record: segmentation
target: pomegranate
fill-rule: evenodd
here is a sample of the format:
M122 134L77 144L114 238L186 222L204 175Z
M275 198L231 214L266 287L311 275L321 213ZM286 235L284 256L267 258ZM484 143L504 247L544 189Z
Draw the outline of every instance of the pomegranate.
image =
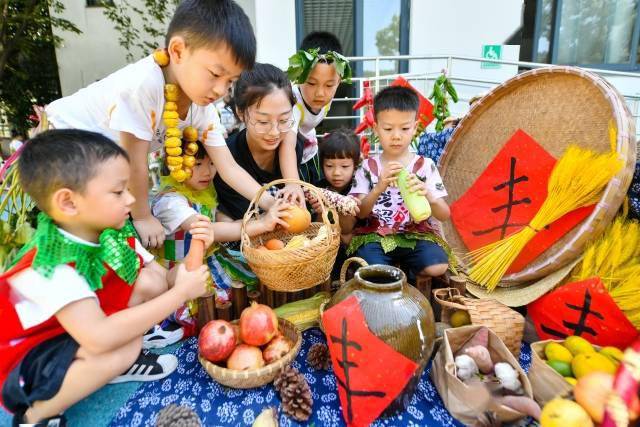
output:
M267 344L278 332L278 321L275 312L269 307L265 305L252 302L250 306L244 309L241 314L239 322L240 330L240 337L243 343L255 346L261 346Z
M231 325L234 331L236 339L236 345L241 344L242 342L240 338L240 329L238 325L237 324L233 324Z
M257 347L244 344L239 344L235 349L227 361L227 368L234 370L246 370L255 369L263 367L265 363L263 359L261 350Z
M212 362L217 362L225 360L232 353L236 346L236 335L231 324L224 320L212 320L205 325L200 332L198 339L198 344L200 353L203 357Z
M274 362L279 359L283 357L291 350L292 346L291 341L282 335L278 335L272 339L264 350L262 354L264 359L267 364Z

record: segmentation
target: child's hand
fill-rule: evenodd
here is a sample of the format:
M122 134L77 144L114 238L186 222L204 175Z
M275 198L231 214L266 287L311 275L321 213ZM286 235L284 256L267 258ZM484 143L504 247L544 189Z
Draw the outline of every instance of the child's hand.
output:
M309 198L309 202L311 206L315 213L321 213L322 211L321 203L320 202L314 195L310 195Z
M139 239L143 246L147 248L157 248L163 245L165 238L164 228L159 220L151 215L133 220L133 224L139 236Z
M380 175L378 183L376 185L378 191L382 192L386 190L389 185L395 186L397 179L397 174L405 167L400 163L395 161L391 161L384 167Z
M292 217L288 210L292 205L283 199L278 199L274 205L270 208L267 211L264 215L260 220L263 224L264 232L273 231L277 225L281 225L284 229L288 228L288 224L282 219Z
M286 184L284 188L278 192L278 195L286 201L304 208L305 204L305 196L301 186L297 184L289 183L291 184Z
M427 191L425 183L418 178L415 174L409 174L407 180L407 187L410 193L416 193L422 196L427 196Z
M180 264L178 267L174 287L182 293L185 301L195 299L204 295L207 293L206 282L210 273L207 266L203 265L192 271L187 270L184 264Z
M191 223L189 231L193 239L198 239L204 242L205 249L209 248L214 241L214 228L213 224L208 217L198 214L196 217L195 221Z

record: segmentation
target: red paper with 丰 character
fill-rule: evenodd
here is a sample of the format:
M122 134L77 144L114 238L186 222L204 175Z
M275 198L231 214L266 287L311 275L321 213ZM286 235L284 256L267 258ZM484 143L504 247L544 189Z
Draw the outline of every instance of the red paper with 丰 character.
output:
M523 131L518 129L473 184L460 198L451 205L451 220L469 250L474 250L505 238L527 226L539 210L546 198L548 180L556 161L544 148ZM520 271L587 217L593 210L595 206L588 206L570 212L539 232L525 247L506 273L512 273Z
M547 294L527 306L527 312L532 319L539 337L544 340L549 339L562 339L568 336L575 335L580 336L593 344L603 346L613 346L624 349L638 338L638 333L633 325L619 308L598 277L583 281L566 284Z
M343 416L348 426L367 426L377 418L402 391L417 369L418 365L374 335L368 328L357 298L352 296L325 311L322 317L322 322L327 338L332 363L337 381Z

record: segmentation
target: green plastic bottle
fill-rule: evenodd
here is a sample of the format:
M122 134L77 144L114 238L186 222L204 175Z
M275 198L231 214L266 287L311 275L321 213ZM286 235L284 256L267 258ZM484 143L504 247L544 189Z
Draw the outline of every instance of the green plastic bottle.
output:
M428 219L431 215L431 210L430 205L426 197L418 194L418 193L409 191L407 182L409 175L405 168L399 172L397 182L401 195L414 222L420 222Z

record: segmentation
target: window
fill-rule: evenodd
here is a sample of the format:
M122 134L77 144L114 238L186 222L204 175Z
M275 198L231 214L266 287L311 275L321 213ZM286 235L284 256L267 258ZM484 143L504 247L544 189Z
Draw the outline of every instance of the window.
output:
M296 8L297 12L297 46L299 46L304 37L308 34L314 31L327 31L335 35L341 42L345 56L354 56L354 5L352 0L298 0Z
M640 43L640 0L537 0L535 40L533 54L534 61L634 71L640 69L640 53L638 47Z
M113 5L113 0L86 0L86 6L89 7L100 7L109 6Z

